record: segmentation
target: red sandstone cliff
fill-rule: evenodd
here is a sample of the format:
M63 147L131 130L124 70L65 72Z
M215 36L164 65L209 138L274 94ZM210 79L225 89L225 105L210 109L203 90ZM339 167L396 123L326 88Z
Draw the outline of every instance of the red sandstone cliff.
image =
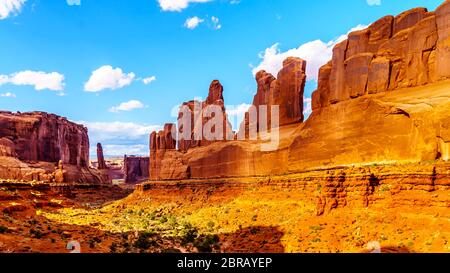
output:
M135 183L146 180L149 178L149 157L144 157L128 156L124 155L124 161L123 166L125 177L125 183Z
M56 115L39 112L22 113L0 112L0 177L6 179L56 181L55 176L59 176L58 180L68 182L102 183L109 180L105 177L88 168L89 158L89 142L87 130L84 126L73 123L62 117ZM64 172L62 175L61 166L63 166ZM60 161L60 167L57 166Z
M257 106L265 104L280 105L280 142L277 151L261 151L261 141L234 141L210 143L206 146L182 142L178 145L183 153L173 148L163 149L157 144L156 133L152 134L151 140L150 177L155 180L198 178L257 176L300 172L311 169L323 169L346 165L369 165L375 163L396 163L435 160L448 160L450 156L450 115L448 111L450 104L450 1L446 1L434 13L421 8L411 10L394 17L387 15L365 29L351 33L348 38L334 48L332 60L320 69L318 89L313 93L313 113L305 123L302 114L305 62L296 58L289 58L285 61L277 79L263 71L256 74L258 89L253 104ZM188 102L189 108L194 108L195 102ZM248 121L243 124L249 126Z

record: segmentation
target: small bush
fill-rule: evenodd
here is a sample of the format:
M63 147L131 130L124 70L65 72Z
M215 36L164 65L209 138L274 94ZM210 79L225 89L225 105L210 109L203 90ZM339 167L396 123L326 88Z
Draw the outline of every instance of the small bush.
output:
M209 221L207 224L208 229L211 230L215 227L215 223L213 221Z
M8 232L8 228L4 226L0 226L0 234L4 234L4 233Z
M133 246L140 249L144 249L145 250L149 248L153 245L155 245L155 243L151 240L149 239L155 234L151 232L141 232L139 235L139 236L135 242L134 242Z
M148 216L151 221L154 221L156 219L156 215L155 212L151 212Z
M177 221L176 217L171 215L171 217L170 215L167 219L167 222L169 225L170 226L173 228L175 228L177 225Z
M110 252L112 253L116 253L117 251L117 244L116 243L112 243L110 246Z
M33 237L37 239L39 239L43 237L43 233L42 232L38 230L30 229L29 233L31 237Z
M194 244L195 247L201 252L207 253L212 252L213 248L214 248L218 247L219 239L218 235L209 235L205 237L196 241Z
M182 244L185 244L194 242L198 235L198 229L194 227L189 223L184 223L182 226L182 228L179 233L179 236L180 234Z
M320 226L311 226L309 228L313 231L317 231L315 232L320 231L324 228Z
M168 221L167 216L163 215L159 220L161 224L166 223Z

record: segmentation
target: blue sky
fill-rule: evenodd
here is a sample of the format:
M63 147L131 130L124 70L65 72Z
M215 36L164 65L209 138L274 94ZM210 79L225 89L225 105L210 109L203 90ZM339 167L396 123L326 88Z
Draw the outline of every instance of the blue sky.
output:
M292 55L303 57L309 62L308 81L305 97L309 98L316 86L317 68L329 59L332 46L352 29L360 28L385 15L394 15L410 8L421 6L434 10L443 0L349 0L343 1L323 0L313 1L291 0L80 0L0 0L0 109L12 111L45 111L64 116L73 121L85 123L90 130L91 146L103 141L106 155L148 154L148 133L169 121L175 121L170 111L181 102L206 97L210 81L218 78L224 86L225 104L236 107L235 113L239 113L251 102L256 89L253 73L260 68L276 73L283 58Z

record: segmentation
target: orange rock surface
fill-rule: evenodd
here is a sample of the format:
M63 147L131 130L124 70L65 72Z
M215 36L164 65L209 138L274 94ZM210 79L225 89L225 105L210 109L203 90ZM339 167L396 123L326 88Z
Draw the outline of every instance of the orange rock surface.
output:
M159 154L157 159L151 162L150 175L152 180L223 177L240 177L301 172L307 170L349 165L369 165L375 163L399 163L449 159L449 126L450 116L447 110L450 106L450 70L443 64L449 62L445 55L448 50L448 26L450 1L445 1L434 13L422 8L410 10L396 16L383 17L365 29L350 33L347 39L334 47L332 60L320 69L318 88L313 94L312 101L313 114L303 123L303 97L306 63L299 58L287 58L277 79L263 70L255 74L258 87L253 105L280 105L280 143L275 151L266 151L260 147L265 141L238 141L214 142L204 146L179 144L180 152L175 149ZM240 128L247 131L250 124L247 116ZM164 170L153 177L154 170Z
M84 126L73 123L62 117L42 112L18 113L0 112L0 178L30 181L65 182L94 183L93 184L109 183L109 179L106 173L89 168L89 141L87 130ZM64 175L62 174L59 165L64 167Z

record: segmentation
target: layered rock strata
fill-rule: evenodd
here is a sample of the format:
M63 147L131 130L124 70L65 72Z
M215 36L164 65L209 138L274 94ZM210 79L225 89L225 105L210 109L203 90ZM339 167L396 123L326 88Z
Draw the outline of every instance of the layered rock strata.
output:
M124 159L124 165L125 183L134 183L146 180L149 178L149 157L145 157L127 156L125 154Z
M280 105L279 149L266 151L261 148L264 140L216 142L204 146L179 142L178 147L182 152L172 149L158 150L157 146L151 144L151 153L157 157L151 157L150 176L152 180L201 179L279 175L321 169L331 169L341 166L367 166L375 164L396 164L428 162L445 162L449 160L450 138L450 76L448 52L449 41L450 1L445 1L434 13L421 8L411 10L396 16L385 16L365 29L351 33L348 38L334 47L332 60L320 69L318 80L318 89L312 94L313 113L304 123L302 114L305 62L297 58L287 58L277 78L263 71L256 74L258 89L253 102L254 106L275 104ZM188 102L189 109L194 109L199 102ZM248 128L251 123L247 120L242 123Z
M89 141L87 128L69 121L65 118L43 112L15 113L3 111L0 114L0 178L30 181L65 182L106 183L110 180L104 175L89 168Z

